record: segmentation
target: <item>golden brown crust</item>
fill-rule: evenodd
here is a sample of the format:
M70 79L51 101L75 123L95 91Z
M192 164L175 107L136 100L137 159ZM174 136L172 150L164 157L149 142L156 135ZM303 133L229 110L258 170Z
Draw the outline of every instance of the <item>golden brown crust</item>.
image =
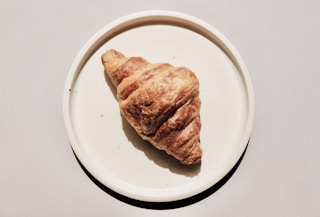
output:
M110 78L113 84L117 89L117 96L119 101L120 109L124 116L142 138L149 141L155 147L166 152L174 157L184 164L192 164L197 163L201 160L202 152L200 145L200 135L201 124L199 115L201 103L199 96L199 83L194 73L185 67L175 67L167 63L161 64L152 64L140 57L126 57L120 52L113 50L109 50L102 55L102 61L106 73Z

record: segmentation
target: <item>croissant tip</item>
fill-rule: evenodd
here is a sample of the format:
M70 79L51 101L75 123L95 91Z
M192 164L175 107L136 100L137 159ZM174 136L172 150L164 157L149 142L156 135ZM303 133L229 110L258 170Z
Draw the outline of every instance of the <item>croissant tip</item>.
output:
M191 159L188 158L182 161L181 163L187 165L196 165L201 163L201 157L198 157L194 159L191 158Z
M201 149L199 150L200 147L198 145L198 151L193 154L190 155L182 160L181 163L185 165L197 165L201 163L202 157L202 151Z
M117 58L121 58L125 57L125 55L118 51L113 49L110 49L106 51L102 54L101 58L103 63L111 62L115 59Z

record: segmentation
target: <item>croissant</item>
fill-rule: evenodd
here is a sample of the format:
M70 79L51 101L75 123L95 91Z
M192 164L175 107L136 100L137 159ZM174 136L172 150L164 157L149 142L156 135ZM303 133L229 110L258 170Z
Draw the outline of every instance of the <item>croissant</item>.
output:
M192 71L185 67L175 67L167 63L152 64L141 57L127 57L118 51L111 49L102 54L101 59L106 73L117 90L117 96L121 112L126 119L139 135L143 139L148 141L156 148L164 151L178 160L183 164L194 164L201 161L202 154L202 150L200 146L200 135L201 123L199 114L201 103L199 96L199 82L196 76Z

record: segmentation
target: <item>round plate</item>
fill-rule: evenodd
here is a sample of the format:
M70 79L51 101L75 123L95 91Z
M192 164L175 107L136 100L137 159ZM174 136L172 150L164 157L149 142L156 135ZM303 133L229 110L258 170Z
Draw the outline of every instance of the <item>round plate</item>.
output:
M82 164L94 178L113 191L130 198L150 202L168 202L188 198L204 191L214 185L226 175L238 161L245 149L249 139L253 122L254 104L253 89L247 70L243 61L236 50L224 36L211 26L202 21L191 16L175 12L161 11L148 11L130 15L117 20L103 28L88 41L79 53L73 63L67 78L64 92L63 107L65 124L72 148ZM200 82L200 96L202 103L200 115L202 123L201 135L201 144L203 151L203 156L201 164L196 166L184 166L163 152L156 149L141 139L123 118L118 107L115 89L105 76L101 58L102 53L111 48L119 51L128 56L140 56L154 63L169 63L176 66L186 66L196 74Z

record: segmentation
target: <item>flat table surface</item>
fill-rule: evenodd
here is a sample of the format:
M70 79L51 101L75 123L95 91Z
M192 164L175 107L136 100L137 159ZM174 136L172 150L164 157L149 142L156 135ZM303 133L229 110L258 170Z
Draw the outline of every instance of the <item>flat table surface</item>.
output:
M320 216L320 161L319 157L320 149L320 73L318 64L320 59L320 3L316 1L234 1L179 1L126 1L122 0L94 1L42 1L38 0L22 1L1 1L0 14L0 101L0 217L47 216L151 216L244 216L248 217L265 216ZM253 83L255 99L255 118L251 139L244 156L234 173L221 185L193 203L188 203L179 207L169 207L158 210L156 206L143 207L140 203L131 203L113 194L93 180L78 162L69 143L63 120L62 100L65 81L72 62L87 40L100 29L114 20L129 14L148 10L167 10L185 13L202 20L216 28L230 40L245 61Z

